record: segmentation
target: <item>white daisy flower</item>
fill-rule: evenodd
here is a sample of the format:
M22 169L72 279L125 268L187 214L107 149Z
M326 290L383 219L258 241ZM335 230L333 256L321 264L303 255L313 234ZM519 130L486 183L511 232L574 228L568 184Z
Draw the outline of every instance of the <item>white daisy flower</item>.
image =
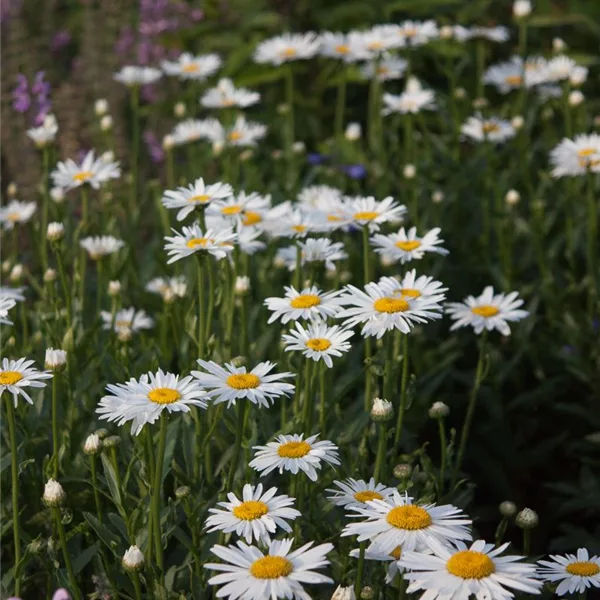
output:
M376 284L388 295L394 297L400 297L411 298L416 301L423 300L438 302L445 300L445 293L449 289L444 287L442 283L433 279L432 277L423 275L417 277L416 270L413 269L405 274L400 280L393 277L382 277Z
M22 202L13 198L7 205L0 207L0 222L5 230L10 230L14 228L15 224L22 224L28 222L35 213L37 209L37 206L35 202Z
M169 209L180 209L176 216L178 221L182 221L198 207L208 205L213 201L228 198L233 195L233 189L231 185L219 182L212 184L205 184L204 180L201 176L192 184L186 187L179 187L175 190L166 190L161 201L164 206Z
M548 80L551 81L559 81L569 79L573 71L577 67L577 63L572 59L564 55L559 55L550 59L547 64Z
M158 277L151 280L146 284L145 288L148 292L161 295L164 301L165 300L178 297L179 298L183 298L187 292L187 284L185 276L177 276L169 278Z
M226 199L219 199L207 207L207 216L217 216L230 221L236 224L242 221L246 212L256 212L259 214L263 214L271 208L271 195L264 196L254 192L248 194L242 191L234 195L232 191Z
M6 391L13 395L15 407L17 406L18 395L22 395L29 404L33 404L33 401L24 388L30 387L33 388L41 388L47 385L40 380L52 378L52 374L47 371L40 371L32 366L35 362L26 358L21 358L15 361L3 357L0 372L0 395Z
M13 298L5 296L0 293L0 324L12 325L14 323L8 319L9 312L16 304L16 300Z
M469 296L461 303L447 303L446 312L456 322L451 326L451 331L464 326L472 326L476 334L480 334L484 330L490 331L496 329L504 336L510 335L511 331L507 322L517 322L528 316L529 312L518 308L525 302L518 298L518 292L494 294L493 286L487 286L479 297Z
M207 372L197 371L192 371L192 375L197 378L215 404L227 402L227 407L236 404L236 400L246 398L254 404L268 408L279 396L288 396L294 391L295 385L281 381L293 377L293 373L287 372L268 375L277 364L270 362L259 363L248 373L245 367L236 367L230 363L225 363L225 369L215 362L198 359L198 364Z
M371 232L379 230L379 225L386 222L394 223L402 221L402 218L407 209L404 205L397 204L391 196L389 196L378 202L372 195L368 197L363 197L347 198L345 204L346 211L356 225L367 226Z
M165 252L167 251L169 258L167 265L200 252L211 255L218 260L224 258L233 250L236 239L236 233L230 228L219 231L208 229L204 234L199 225L196 223L189 227L183 227L182 232L172 231L177 235L170 237L166 236Z
M434 39L439 38L439 31L436 23L432 20L428 20L423 22L407 20L400 24L399 29L400 29L399 33L403 36L406 45L415 47L423 45Z
M173 144L177 146L201 140L208 140L212 141L216 138L222 135L223 128L217 119L187 119L177 124L171 133Z
M370 80L376 77L380 82L402 78L406 70L407 65L407 61L401 58L389 56L385 56L378 61L373 61L366 63L360 67L360 73L365 79Z
M133 66L129 65L123 67L120 71L113 76L115 80L129 87L151 84L155 82L162 77L162 72L158 69L152 67L140 66Z
M223 141L228 145L236 147L249 146L256 146L257 141L265 137L267 130L266 126L259 123L247 121L245 117L243 115L238 116L233 126L225 130L223 134Z
M87 237L81 240L80 241L80 246L84 248L92 260L99 260L105 256L115 253L125 246L125 242L112 236L96 236L94 237Z
M384 93L382 97L384 105L382 109L382 114L387 115L396 113L403 114L411 113L415 114L424 109L432 110L436 108L434 100L435 96L433 91L423 89L420 82L414 77L410 77L407 82L405 90L401 95L395 95L388 93Z
M418 505L413 503L413 499L394 490L391 497L366 501L366 506L350 506L349 510L357 514L349 516L367 519L359 523L348 524L342 532L342 536L356 535L359 542L370 540L370 549L388 554L395 550L397 546L401 546L404 552L431 548L432 542L438 542L442 544L454 544L458 541L472 539L468 526L472 523L460 509L450 505L440 505L430 504Z
M301 257L301 264L304 265L308 263L323 263L328 270L336 270L335 261L343 260L347 258L347 254L344 250L343 242L332 242L327 238L311 238L299 243ZM291 246L279 249L276 256L281 259L291 272L295 270L297 258L297 246Z
M306 600L310 599L302 584L307 583L316 584L333 583L333 580L315 571L330 564L325 555L333 549L333 545L329 543L313 547L312 541L290 553L294 539L283 539L271 541L267 554L254 546L249 546L238 540L237 547L216 545L210 550L224 563L206 563L204 568L223 572L208 579L210 585L226 584L215 594L219 598L227 597L231 600L256 600L285 598L289 600Z
M246 227L239 223L236 229L236 233L237 237L236 241L238 246L242 253L249 255L252 255L259 251L265 250L267 246L264 242L258 239L262 235L262 231L259 229L250 227Z
M535 564L516 562L524 557L516 556L498 556L510 545L507 543L495 548L493 544L487 544L482 540L478 540L468 548L464 543L456 542L457 548L436 542L429 544L433 554L429 555L404 549L398 564L409 570L404 576L410 583L407 589L407 594L425 590L420 599L425 600L468 600L472 597L491 600L509 600L515 597L511 589L533 594L539 594L542 583L535 580Z
M291 286L286 288L284 298L274 297L265 298L264 304L273 313L269 319L268 324L280 319L284 325L291 320L296 321L301 319L306 320L320 320L335 316L342 308L343 304L340 298L341 291L324 292L315 286L305 288L300 291Z
M56 168L51 174L54 185L65 190L68 190L79 187L85 184L89 184L93 189L99 189L101 185L112 179L116 179L120 177L121 173L120 167L118 162L107 162L100 158L95 158L93 149L87 153L80 165L71 159L58 163Z
M384 553L372 548L365 549L365 559L380 562L385 562L389 563L387 568L385 580L386 584L390 584L396 577L398 573L403 573L406 569L398 563L402 555L402 550L401 546L397 546L391 553ZM350 551L350 556L354 558L360 558L360 549L354 549ZM426 550L425 553L429 553L431 551Z
M292 532L291 526L286 522L301 516L300 512L292 507L295 499L285 495L277 495L277 488L273 487L263 493L263 486L259 483L256 487L249 484L244 484L241 501L231 492L227 494L228 502L221 502L217 504L225 509L211 508L205 524L208 533L216 531L222 531L228 533L234 532L249 544L254 540L269 545L271 541L270 534L275 534L278 528L286 532Z
M590 556L587 549L579 548L577 554L555 555L550 555L551 561L541 560L537 562L540 566L537 573L540 579L551 583L560 582L555 590L556 595L561 596L568 594L585 594L588 588L600 588L600 556Z
M229 108L233 107L246 108L259 102L260 98L260 94L245 88L236 88L232 80L228 78L219 79L217 86L206 91L200 100L200 104L207 108Z
M342 201L342 192L337 188L326 185L313 185L304 187L298 194L297 199L299 204L312 208L322 209L323 204L327 205L332 201Z
M484 118L479 115L469 117L465 123L461 127L461 131L463 135L473 140L478 141L503 142L515 136L515 131L510 122L496 117Z
M358 324L364 324L361 333L364 337L374 336L380 339L388 331L397 330L407 335L415 324L425 323L429 320L441 318L441 306L435 296L422 296L416 297L412 294L399 294L395 292L388 292L387 288L374 283L368 283L363 291L350 285L345 288L346 292L342 299L345 305L351 307L344 309L337 314L336 318L346 319L343 327L353 327Z
M143 374L138 381L132 377L127 383L114 385L110 384L106 388L109 393L100 400L96 413L103 419L122 425L128 421L132 421L132 435L138 435L146 423L152 424L158 420L164 410L170 412L190 412L190 405L202 408L207 408L206 393L196 381L190 376L181 378L177 375L166 373L160 369L155 373Z
M26 287L20 287L14 288L7 286L0 286L0 296L5 296L3 297L11 298L19 302L25 301L25 297L23 292L25 291Z
M435 228L429 231L422 237L417 236L417 231L416 227L412 227L408 230L408 234L403 227L396 233L385 235L377 234L371 237L371 242L376 252L390 260L399 261L403 264L412 260L421 260L427 252L438 253L436 254L447 255L448 251L439 245L445 242L438 237L441 230L440 228Z
M550 152L550 161L552 165L551 175L556 178L567 176L573 176L584 175L588 170L595 173L600 172L600 135L596 133L590 134L578 134L573 140L565 138Z
M376 500L385 500L393 495L395 489L376 482L372 477L368 482L364 480L357 480L352 478L348 478L342 481L335 480L333 483L339 489L328 489L325 491L333 493L327 499L335 505L348 509L353 506L366 506L367 501Z
M58 132L58 125L54 115L47 115L44 119L43 124L39 127L28 129L26 133L29 138L35 143L36 147L41 148L45 147L54 141Z
M269 219L265 224L265 229L267 233L276 238L283 237L296 239L305 238L308 234L323 231L326 221L320 218L320 213L300 208L296 208L284 218L274 218L271 214Z
M319 49L320 41L317 35L311 32L297 34L287 33L273 37L262 42L258 45L254 53L254 60L258 63L267 63L277 66L287 62L303 59L307 59L315 56Z
M332 357L339 357L350 350L351 345L347 340L353 336L353 332L345 330L338 326L329 326L325 323L319 322L309 324L306 329L296 321L296 330L290 330L289 334L282 335L286 351L300 351L304 356L317 362L322 359L328 368L332 368L333 364Z
M161 67L167 75L176 76L182 80L190 80L201 81L213 75L221 66L222 62L219 56L213 53L209 54L194 56L189 53L182 53L176 61L169 61L165 60L161 62Z
M366 48L362 40L362 36L356 32L350 32L349 34L328 32L323 32L320 37L321 41L320 54L326 57L339 59L347 63L351 63L360 60L368 60L370 57L370 53Z
M480 38L499 43L507 41L510 37L508 29L502 26L490 27L485 27L475 26L468 30L468 38L466 39ZM459 38L464 34L460 33Z
M328 440L317 441L319 434L303 439L303 434L294 434L290 435L278 435L275 442L268 442L266 446L255 446L256 453L254 458L248 465L260 472L261 476L265 476L277 468L280 474L285 470L295 475L301 470L313 481L317 481L317 471L321 469L323 461L333 465L340 465L338 447Z
M357 45L360 44L368 51L371 58L377 58L387 51L403 47L405 43L403 35L401 35L399 26L392 24L374 25L370 30L359 32L354 32L353 35Z
M529 57L524 64L522 58L518 56L514 56L508 61L489 67L486 71L483 78L483 82L490 85L494 85L500 93L505 94L513 90L524 87L529 88L545 82L548 76L547 61L541 57Z
M145 311L132 308L127 308L116 311L113 329L117 334L128 331L134 333L142 330L151 329L154 325L154 321ZM113 319L111 313L107 311L101 311L101 316L103 323L103 329L110 330Z

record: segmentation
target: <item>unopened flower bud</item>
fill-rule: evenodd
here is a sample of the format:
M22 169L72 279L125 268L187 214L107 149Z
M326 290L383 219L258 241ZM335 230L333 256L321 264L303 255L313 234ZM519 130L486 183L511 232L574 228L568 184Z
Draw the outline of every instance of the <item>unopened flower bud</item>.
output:
M212 151L214 156L219 156L222 152L225 146L224 142L220 141L217 141L213 143L212 147Z
M42 540L39 539L35 539L31 541L27 547L27 552L31 554L37 554L41 551L43 544Z
M277 268L281 268L285 267L285 260L280 256L275 256L273 260L273 266Z
M65 198L65 192L62 188L58 187L54 187L50 189L50 196L53 201L57 204L59 204L63 202Z
M511 501L503 501L499 506L499 511L502 516L508 518L513 517L517 512L517 507L515 503Z
M455 89L454 94L455 98L458 99L463 99L465 98L467 94L465 89L461 87L459 87Z
M364 586L366 587L363 587L360 593L360 600L374 600L375 598L375 592L373 588L369 586Z
M100 127L102 131L106 132L110 130L111 130L113 124L113 120L111 116L109 115L105 115L101 118L100 123Z
M86 439L83 446L83 450L85 454L90 455L94 455L101 451L102 444L100 438L98 434L90 434Z
M10 336L6 342L6 343L8 347L14 347L16 344L16 339L14 336Z
M177 297L173 290L170 288L166 288L162 293L162 297L163 301L167 304L171 304L175 301Z
M520 115L516 115L511 119L511 123L512 127L516 130L520 130L523 127L524 123L524 118Z
M2 264L1 269L3 273L8 273L11 269L11 263L8 259L2 262Z
M552 48L554 52L558 53L563 52L566 48L567 47L565 41L558 37L554 37L552 41Z
M115 155L114 157L114 152L111 150L106 150L100 157L101 161L105 163L110 163L114 161Z
M373 401L373 405L371 411L371 416L372 420L378 422L382 422L389 421L393 416L393 407L392 403L386 400L379 398L375 398Z
M132 545L124 554L122 560L122 565L125 570L131 571L135 571L139 570L143 567L144 563L144 556L140 549L136 545Z
M23 274L23 267L21 264L17 264L12 267L9 277L9 278L13 283L19 282Z
M48 224L46 236L49 242L55 242L61 239L64 235L64 225L59 222L52 222Z
M527 16L531 13L532 7L530 0L516 0L513 4L513 16L518 19L523 18Z
M95 103L94 108L96 116L100 117L106 114L108 110L109 106L108 101L105 99L98 99Z
M16 183L12 182L8 185L7 189L7 193L8 197L12 197L10 198L16 197L18 191L18 187Z
M190 494L191 490L189 486L179 486L175 491L175 497L180 500L187 498Z
M232 363L234 367L238 368L246 364L247 360L247 358L243 356L235 356L231 361L231 365Z
M186 107L185 103L181 102L177 102L174 106L174 115L178 118L182 118L186 113Z
M306 148L305 143L302 141L297 141L293 143L292 147L292 151L297 154L300 154L304 152Z
M43 500L47 506L52 507L59 507L63 503L66 498L66 494L63 489L61 485L55 480L51 478L45 485L43 496Z
M45 271L45 272L43 276L43 281L46 283L51 283L55 281L57 277L57 273L55 269L49 268Z
M247 148L242 152L240 153L239 157L242 162L245 162L249 160L254 156L254 152L251 148Z
M45 368L52 370L57 370L63 367L67 362L67 351L60 349L47 348L45 354Z
M99 428L101 429L96 430L95 434L99 437L100 440L102 440L106 438L108 434L108 430L104 428Z
M571 85L577 87L583 84L586 80L588 75L588 71L587 67L576 65L571 71L569 75L569 81Z
M111 448L119 446L121 443L121 438L118 436L108 436L102 440L103 447L107 448Z
M410 478L413 470L411 465L407 463L400 463L395 466L393 470L393 474L396 479L405 480Z
M239 276L236 278L234 290L237 295L244 295L249 291L250 287L250 282L249 277L245 276Z
M504 199L506 204L510 206L513 206L519 203L520 199L520 195L518 191L511 189L506 194Z
M289 112L289 108L288 104L282 103L278 105L277 105L276 109L278 114L283 115L287 114Z
M341 586L341 585L336 588L330 600L356 600L356 597L353 586Z
M440 28L439 33L440 38L446 40L451 39L453 36L453 30L452 26L448 25L445 25Z
M441 190L437 190L435 191L434 191L431 198L433 203L438 204L444 201L444 194Z
M438 419L447 417L450 411L448 406L444 402L436 401L430 406L428 413L430 418Z
M475 98L472 103L474 108L478 110L484 108L488 106L488 101L485 97L481 97L479 98Z
M169 134L168 134L163 137L162 146L162 148L167 151L172 149L173 148L175 144L175 140L173 136Z
M519 527L523 529L532 529L536 527L539 523L539 517L537 513L533 510L528 508L524 508L517 514L515 520L515 524Z
M582 92L578 90L574 90L570 92L568 98L568 102L570 106L575 107L580 105L584 102L585 98Z
M352 122L347 125L345 131L344 135L346 140L351 141L356 141L361 138L362 131L360 123Z
M416 169L415 165L411 164L406 164L403 169L403 174L404 178L409 179L413 179L416 175Z
M117 280L113 280L109 282L108 289L108 295L112 297L118 296L120 294L121 290L121 285L120 281Z
M380 257L380 261L382 266L387 268L395 264L397 260L393 257L388 255L381 255Z

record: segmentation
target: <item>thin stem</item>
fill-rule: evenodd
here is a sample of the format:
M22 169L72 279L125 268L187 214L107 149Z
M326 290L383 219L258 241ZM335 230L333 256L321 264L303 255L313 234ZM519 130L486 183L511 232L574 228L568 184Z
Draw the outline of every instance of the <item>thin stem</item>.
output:
M370 410L372 399L372 382L371 371L372 349L372 342L369 336L365 340L365 360L366 364L365 379L365 384L364 407L367 412ZM363 228L363 272L365 285L370 282L370 266L369 229L367 223Z
M97 516L98 519L101 523L102 519L102 512L99 493L98 489L98 485L96 467L96 460L95 455L90 455L90 468L92 481L92 485L94 493L94 498Z
M47 241L46 237L48 221L49 202L48 185L49 161L49 149L46 145L42 150L43 170L43 203L42 216L41 231L42 241L41 245L42 255L42 264L44 271L48 268Z
M204 307L205 303L204 296L204 272L202 260L202 257L198 256L197 265L197 283L198 303L197 307L198 319L198 338L197 342L198 346L198 354L200 359L205 359L204 336Z
M339 83L338 82L336 107L335 118L335 134L339 145L341 145L343 137L344 117L346 98L347 83L346 78L347 70L345 64L342 67L342 77Z
M588 272L590 280L590 284L589 303L588 310L590 317L594 316L596 302L598 292L597 281L596 258L597 260L596 249L597 223L597 208L594 190L594 173L588 171L587 192L588 215L587 224L587 242L586 246L587 252Z
M523 529L523 553L526 557L530 555L531 551L531 529L527 528Z
M59 450L58 417L58 374L54 373L52 380L52 426L53 448L53 479L58 479L58 466L59 461L58 454Z
M96 315L99 316L102 305L103 287L104 289L103 280L103 259L101 258L96 261L97 273L96 283L97 287L96 292Z
M293 73L291 64L289 64L286 70L285 80L285 84L287 111L287 134L286 147L287 177L286 187L291 188L293 184L293 146L295 138L294 91L294 84Z
M208 273L209 288L208 291L208 304L206 320L204 326L204 346L206 349L211 333L213 312L214 310L215 288L214 276L213 269L214 265L209 261L207 261L206 266Z
M385 465L385 457L387 449L386 445L387 435L387 427L384 421L378 424L377 428L378 430L378 445L374 473L374 477L377 482L385 479L384 467Z
M64 560L67 571L72 593L76 600L80 600L81 596L75 575L73 570L67 545L66 537L59 507L53 507L52 510L58 532Z
M447 439L446 435L445 424L443 418L438 418L438 428L440 440L440 464L439 487L439 498L443 497L444 489L445 472L447 457Z
M403 339L402 366L401 391L399 404L397 418L394 442L394 447L398 450L401 436L405 411L406 407L409 368L409 358L408 354L409 350L408 345L408 334L404 334Z
M161 573L161 578L164 578L162 540L160 513L162 483L163 467L168 423L165 414L160 419L160 424L159 443L155 469L155 475L152 500L152 509L155 533L155 548L157 564Z
M237 412L236 433L234 449L230 465L227 482L227 490L231 491L233 484L239 460L240 454L244 431L244 424L249 401L246 399L241 399L237 405Z
M80 249L80 283L79 295L80 297L80 306L82 318L85 313L85 286L87 262L87 255L85 250L82 246ZM82 210L82 219L80 226L81 233L85 233L87 231L88 223L88 190L86 185L81 186Z
M294 276L294 287L300 292L302 288L302 251L299 240L296 240L296 264Z
M325 433L326 427L327 416L326 407L326 376L325 378L326 368L327 368L324 362L321 363L319 374L320 404L320 414L319 425L321 434Z
M311 417L311 406L313 402L312 393L312 364L314 361L310 358L306 358L304 379L303 416L304 432L305 430L306 435L310 435Z
M131 174L132 178L131 182L130 199L130 219L135 220L137 201L137 187L140 139L139 104L139 99L140 89L137 85L132 87L131 92L132 130L132 153Z
M135 599L137 600L141 600L143 599L140 581L137 571L133 571L130 575L134 586L135 594Z
M358 598L362 590L362 585L364 569L365 562L366 542L361 542L359 548L359 560L357 569L357 573L355 585L355 593Z

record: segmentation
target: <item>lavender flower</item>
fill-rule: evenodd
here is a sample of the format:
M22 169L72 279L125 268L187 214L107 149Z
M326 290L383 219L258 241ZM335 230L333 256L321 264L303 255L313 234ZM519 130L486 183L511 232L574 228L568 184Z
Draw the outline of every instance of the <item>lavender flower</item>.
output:
M17 87L13 91L13 108L20 113L24 113L28 111L31 105L31 101L28 90L28 82L26 77L21 74L17 74Z

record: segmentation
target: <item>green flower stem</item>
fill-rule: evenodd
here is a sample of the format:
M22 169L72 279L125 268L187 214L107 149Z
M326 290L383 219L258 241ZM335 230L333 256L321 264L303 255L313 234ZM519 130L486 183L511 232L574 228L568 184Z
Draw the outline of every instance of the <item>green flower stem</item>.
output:
M204 309L205 305L204 272L204 267L201 255L197 255L197 284L198 302L197 306L198 322L198 331L197 336L198 354L199 358L205 359L204 334L204 328L205 314Z
M454 467L451 487L454 488L457 481L464 456L475 409L478 392L483 380L485 357L486 335L488 331L484 330L481 336L479 348L479 353L474 383L471 392L468 405L467 412L463 426L456 461Z
M357 570L357 574L355 584L355 593L357 598L360 597L360 593L362 590L362 586L364 570L365 562L366 542L361 542L359 548L359 558Z
M21 560L20 529L19 522L19 503L18 496L19 490L18 467L17 447L15 414L12 396L5 394L11 458L11 481L13 522L14 550L14 558L15 566L19 564ZM15 595L20 596L21 579L15 573Z
M102 522L102 511L99 492L98 485L96 466L96 460L95 455L91 454L89 458L90 460L90 468L92 481L92 485L94 493L94 498L96 510L97 517L100 522Z
M372 349L372 341L369 336L365 340L365 361L366 365L365 378L365 383L364 406L366 412L370 411L372 399L372 380L371 371ZM368 224L363 227L363 267L364 281L365 285L370 282L370 259L369 236Z
M397 413L397 418L394 442L394 447L397 453L399 452L399 444L401 436L406 405L409 370L409 349L408 334L403 334L402 368L401 388L400 401Z
M46 145L42 150L43 172L43 199L42 218L40 235L41 237L41 253L42 265L44 272L48 266L47 241L46 236L48 223L49 201L48 185L49 165L49 149Z
M134 588L135 594L135 599L137 600L141 600L143 599L140 581L137 571L132 571L130 574Z
M294 81L292 67L290 63L286 69L285 78L285 92L287 108L287 133L286 148L287 176L286 187L291 188L293 184L293 146L295 139L295 125L294 102Z
M586 246L587 254L588 270L590 281L590 289L588 310L590 317L594 316L598 293L598 276L596 264L597 257L596 248L597 226L597 218L598 208L594 188L594 174L590 171L588 172L587 191L588 217L587 220L587 242Z
M58 416L58 374L56 371L52 379L52 428L53 448L52 467L54 480L58 478L59 456L58 458L59 450Z
M165 154L166 152L167 174L167 184L169 189L173 189L175 184L174 158L174 153L173 148L167 148Z
M404 600L406 596L406 582L404 578L402 573L398 573L398 600Z
M130 217L135 223L137 203L137 186L139 162L140 136L139 103L140 88L136 85L131 88L131 95L130 99L131 103L132 121L132 153L131 174L132 178L130 192Z
M443 418L437 418L440 441L440 461L439 488L438 494L441 499L444 493L444 489L445 471L447 459L447 439L445 425Z
M377 482L385 479L384 466L385 468L385 457L387 449L387 427L385 422L377 423L378 437L378 443L376 459L374 470L374 477Z
M214 270L213 272L214 265L209 261L206 262L206 268L208 272L208 281L209 285L208 294L208 304L206 320L204 324L204 347L206 348L211 335L213 314L214 310L215 289Z
M244 425L246 418L246 414L248 407L248 399L242 399L237 404L237 411L236 432L234 449L230 465L227 481L227 490L232 490L232 488L239 460L240 454L244 431Z
M114 471L115 471L115 475L117 486L122 496L123 500L125 500L125 490L123 489L122 482L118 462L117 450L115 446L110 446L110 457Z
M307 436L310 435L313 399L312 392L313 364L314 361L310 358L306 358L305 366L304 379L303 416L304 431Z
M72 311L71 292L66 277L62 253L60 248L56 247L56 253L57 265L65 302L67 314L67 326L69 330L72 328Z
M53 507L52 510L53 515L59 535L60 544L62 548L63 556L68 575L72 595L77 600L81 600L81 595L74 571L73 570L67 545L66 537L59 507Z
M294 287L300 292L303 286L302 281L302 252L299 240L296 240L296 266L294 276Z
M484 97L484 87L483 76L485 68L485 43L483 39L478 39L476 42L476 98L480 98Z
M102 301L104 288L103 273L103 259L99 258L96 262L97 273L96 284L96 315L99 316L102 305Z
M152 516L154 524L155 551L157 564L161 573L161 580L164 580L162 541L160 514L163 468L168 422L165 414L160 419L159 445L156 458L154 483L152 493Z
M147 482L154 482L155 467L154 454L154 446L152 436L150 429L146 427L142 434L145 438L145 465L147 472ZM151 499L150 502L150 512L148 520L147 543L147 557L149 566L152 563L154 542L154 530L153 501L152 489L150 488Z
M381 118L379 108L380 82L377 76L377 72L379 65L379 60L377 60L374 67L375 71L370 83L368 97L368 110L367 114L368 120L368 138L369 148L374 156L379 151L380 120Z
M524 529L523 530L523 552L524 556L528 557L530 555L531 551L531 529L527 528L526 528Z
M319 424L321 435L326 431L327 414L326 397L326 371L327 367L323 361L320 366L319 377L320 399L320 415Z
M344 131L344 117L346 100L347 80L347 70L345 65L342 65L341 81L338 83L336 108L335 117L335 134L338 144L341 145L342 143Z
M85 286L87 262L87 254L84 248L80 248L80 283L79 295L80 297L80 306L82 318L85 313ZM81 188L82 210L82 220L79 228L80 234L84 234L87 232L88 224L88 206L89 202L88 193L88 189L85 184ZM77 237L77 242L79 241L78 236Z

